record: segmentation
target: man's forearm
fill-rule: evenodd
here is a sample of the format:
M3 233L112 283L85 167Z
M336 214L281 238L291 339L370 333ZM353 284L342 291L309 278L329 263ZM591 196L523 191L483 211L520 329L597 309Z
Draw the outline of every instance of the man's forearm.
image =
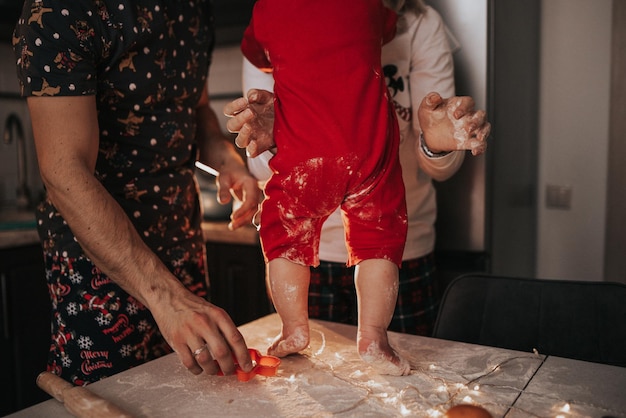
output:
M66 165L51 176L45 176L49 198L68 224L82 248L98 268L130 294L149 307L153 303L151 299L156 296L154 287L177 286L175 278L141 239L130 220L115 200L86 168L85 170ZM171 283L145 279L157 277L172 279Z

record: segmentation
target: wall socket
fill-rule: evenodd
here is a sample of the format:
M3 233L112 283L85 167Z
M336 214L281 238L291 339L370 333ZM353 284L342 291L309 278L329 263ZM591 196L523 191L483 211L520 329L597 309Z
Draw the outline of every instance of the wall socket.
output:
M546 208L556 209L567 210L571 209L572 191L571 186L547 185L546 188Z

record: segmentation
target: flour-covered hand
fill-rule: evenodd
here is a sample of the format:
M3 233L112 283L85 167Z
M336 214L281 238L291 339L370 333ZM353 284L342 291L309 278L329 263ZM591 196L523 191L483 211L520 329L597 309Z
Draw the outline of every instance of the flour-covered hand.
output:
M224 114L230 118L227 122L227 128L229 132L238 134L235 140L235 144L241 148L246 148L247 155L251 157L255 157L267 150L272 149L275 145L273 137L274 113L274 97L272 93L266 90L252 89L248 93L247 98L239 98L227 104L224 108Z
M486 114L483 110L474 110L474 101L470 96L454 97L444 99L437 93L429 93L422 101L418 110L418 117L424 138L429 149L434 152L441 152L459 150L470 150L474 156L485 152L491 127Z

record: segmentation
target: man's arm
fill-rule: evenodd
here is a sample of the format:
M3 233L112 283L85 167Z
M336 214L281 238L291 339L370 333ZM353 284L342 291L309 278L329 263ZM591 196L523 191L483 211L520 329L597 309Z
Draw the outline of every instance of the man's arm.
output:
M225 374L234 372L233 352L245 370L251 369L250 359L242 336L224 311L188 291L169 271L141 239L130 221L115 200L95 177L94 172L98 152L99 136L95 100L93 96L74 97L29 97L28 101L40 170L49 198L68 223L84 251L97 266L115 282L145 305L152 313L165 339L178 354L183 364L196 375L201 372L216 373L216 367L209 355L200 355L197 362L191 352L206 343Z

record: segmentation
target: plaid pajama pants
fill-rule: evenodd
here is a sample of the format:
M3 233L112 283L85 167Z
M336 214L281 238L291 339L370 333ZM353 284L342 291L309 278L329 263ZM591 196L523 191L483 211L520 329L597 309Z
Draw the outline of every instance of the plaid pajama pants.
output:
M389 330L399 332L420 335L431 336L438 309L441 294L437 278L434 255L431 253L423 257L403 261L399 273L399 287L398 298ZM311 278L308 297L310 318L357 325L357 308L356 293L354 285L354 267L347 268L345 264L321 261L319 266L311 269Z

